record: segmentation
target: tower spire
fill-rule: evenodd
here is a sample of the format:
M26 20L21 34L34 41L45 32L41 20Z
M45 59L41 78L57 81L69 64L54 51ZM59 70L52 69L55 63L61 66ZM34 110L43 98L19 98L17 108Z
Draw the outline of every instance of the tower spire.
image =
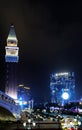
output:
M15 31L15 29L13 23L10 27L9 33L7 39L7 43L10 43L11 42L13 46L13 43L17 42L16 43L18 42ZM17 46L17 45L16 44L16 46Z

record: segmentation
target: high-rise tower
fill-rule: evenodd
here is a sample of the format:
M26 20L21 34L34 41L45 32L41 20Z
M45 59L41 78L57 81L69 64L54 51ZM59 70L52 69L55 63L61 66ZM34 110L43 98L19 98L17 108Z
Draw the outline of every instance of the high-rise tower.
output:
M6 68L7 66L6 71L7 69L6 74L6 81L5 92L6 94L14 99L17 99L17 65L19 58L18 54L19 50L19 47L17 47L18 43L18 42L15 32L14 26L12 26L14 25L10 26L10 29L9 34L7 38L7 46L5 48L6 52L5 56Z

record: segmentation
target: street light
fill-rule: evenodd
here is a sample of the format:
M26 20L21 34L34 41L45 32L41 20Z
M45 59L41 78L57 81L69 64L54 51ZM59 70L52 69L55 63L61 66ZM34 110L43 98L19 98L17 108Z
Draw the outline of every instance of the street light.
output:
M29 130L33 127L32 126L35 127L36 125L37 124L33 121L32 120L30 117L28 120L28 126L26 122L23 123L24 128ZM31 124L32 124L33 125L31 125Z
M31 124L30 126L31 120L29 117L28 121L29 125L27 129L31 129Z
M24 122L23 125L26 130L26 122Z
M79 121L79 116L77 115L75 119L74 117L74 124L76 130L81 124L81 121Z
M36 124L36 123L34 122L32 123L35 128Z

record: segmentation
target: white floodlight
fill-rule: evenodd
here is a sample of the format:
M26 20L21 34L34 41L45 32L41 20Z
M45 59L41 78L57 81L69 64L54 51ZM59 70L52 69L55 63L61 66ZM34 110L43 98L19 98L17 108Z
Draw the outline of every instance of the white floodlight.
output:
M66 100L69 98L69 94L66 92L65 91L62 95L62 97L65 101Z

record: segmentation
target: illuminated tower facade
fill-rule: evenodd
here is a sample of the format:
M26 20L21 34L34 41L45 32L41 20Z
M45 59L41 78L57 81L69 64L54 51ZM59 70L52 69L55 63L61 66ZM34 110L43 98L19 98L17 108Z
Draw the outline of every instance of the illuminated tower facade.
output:
M62 72L64 73L59 73L51 74L50 77L50 83L51 97L51 102L53 103L57 102L55 103L63 103L71 101L74 101L75 99L75 81L74 72Z
M14 99L17 99L17 64L19 60L18 51L19 53L19 47L16 45L18 45L18 41L16 36L14 26L12 26L14 25L10 26L10 29L9 34L7 38L7 46L5 48L6 53L5 56L6 68L7 66L6 71L6 81L5 92L6 94Z

